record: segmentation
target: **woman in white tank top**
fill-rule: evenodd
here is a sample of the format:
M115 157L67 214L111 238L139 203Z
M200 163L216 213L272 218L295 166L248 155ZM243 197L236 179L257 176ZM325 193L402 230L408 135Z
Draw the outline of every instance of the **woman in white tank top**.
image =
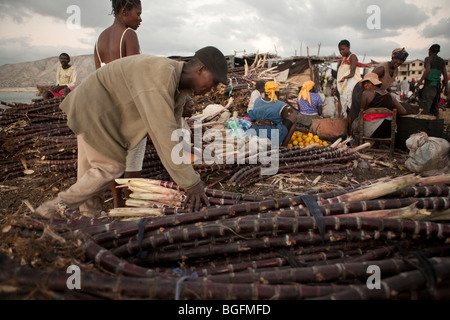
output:
M111 62L118 59L133 55L140 54L140 47L137 35L135 31L140 25L142 21L141 17L142 9L140 0L130 0L126 1L116 0L112 0L113 13L115 17L113 25L103 31L96 42L94 53L96 70ZM126 168L124 178L140 178L147 144L147 138L144 138L136 148L128 152ZM114 208L125 207L125 202L122 195L121 189L117 189L117 185L114 181L111 185L111 189L114 200Z
M118 59L136 54L140 54L140 47L138 38L136 32L134 32L140 25L142 21L141 17L142 9L140 0L129 0L127 6L121 7L123 1L117 0L113 0L112 2L115 19L113 25L103 31L100 35L95 45L95 52L94 52L96 68L97 69L106 64Z

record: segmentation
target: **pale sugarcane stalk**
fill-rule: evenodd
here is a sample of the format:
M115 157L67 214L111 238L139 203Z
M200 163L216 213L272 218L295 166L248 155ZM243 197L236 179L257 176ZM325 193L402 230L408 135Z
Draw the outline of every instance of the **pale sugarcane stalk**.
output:
M450 209L446 209L448 210L440 210L432 212L430 215L422 217L419 217L418 219L414 219L416 220L423 221L421 220L432 221L450 221Z
M182 195L172 194L173 195L165 194L158 194L142 192L135 192L137 193L132 193L130 196L134 199L143 200L162 201L169 200L173 201L174 200L181 200L183 199Z
M417 210L413 210L410 212L406 212L398 216L395 216L391 218L393 219L402 219L413 220L424 221L429 219L431 215L431 212L424 209L415 209Z
M408 175L403 177L397 178L385 183L380 183L368 188L347 194L338 197L340 201L345 202L357 201L372 200L379 198L404 188L418 184L420 182L420 178L412 175Z
M132 193L131 195L130 193L130 198L140 200L158 201L166 204L171 205L174 203L182 202L184 200L184 196L175 194L173 195L156 194L146 193Z
M142 187L135 186L134 184L136 184L139 182L134 182L130 184L128 188L132 191L138 193L147 193L166 194L175 195L180 193L175 190L162 187L154 186L147 186L143 185Z
M424 186L431 186L446 185L450 184L450 175L448 174L442 174L442 175L430 177L425 177L420 179L420 183Z
M258 78L260 78L265 74L275 70L276 68L277 70L277 67L273 67L269 69L267 69L261 72L258 76Z
M334 149L337 148L338 148L342 141L342 138L340 138L336 140L330 147Z
M126 206L130 207L147 208L157 208L166 207L169 206L165 203L159 203L156 201L150 201L134 199L127 199L126 204ZM171 204L176 207L181 206L182 202L180 202L175 201Z
M339 215L339 217L358 217L375 218L406 219L410 219L415 216L424 217L427 210L419 209L417 207L417 202L407 207L397 209L379 210L362 212L347 214Z
M166 183L165 181L157 180L142 178L134 178L128 179L122 178L124 179L117 179L115 180L117 184L122 185L127 185L132 182L139 182L146 185L155 186L161 186Z
M353 149L351 149L351 152L358 152L365 149L370 147L372 145L369 143L367 143L356 147Z
M132 179L116 179L116 182L120 185L119 188L127 187L131 187L139 189L149 193L170 194L179 194L178 188L172 188L162 185L163 181L157 180L138 178Z
M157 217L159 216L163 216L163 214L161 208L116 208L109 211L109 215L113 217L125 217L146 216L153 216Z

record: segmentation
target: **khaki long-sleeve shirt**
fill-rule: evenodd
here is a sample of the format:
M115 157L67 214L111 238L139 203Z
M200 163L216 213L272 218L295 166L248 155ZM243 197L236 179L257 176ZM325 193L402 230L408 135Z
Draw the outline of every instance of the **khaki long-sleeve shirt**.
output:
M164 166L174 181L182 187L187 188L193 187L200 182L200 177L190 164L175 164L171 158L172 149L180 142L170 140L175 129L181 128L181 121L183 109L187 95L192 93L190 89L179 92L178 88L183 68L184 62L178 62L168 58L145 55L135 55L114 61L99 69L88 77L70 94L65 98L59 107L68 115L68 125L77 135L82 134L86 142L103 154L125 165L127 151L135 148L148 133Z

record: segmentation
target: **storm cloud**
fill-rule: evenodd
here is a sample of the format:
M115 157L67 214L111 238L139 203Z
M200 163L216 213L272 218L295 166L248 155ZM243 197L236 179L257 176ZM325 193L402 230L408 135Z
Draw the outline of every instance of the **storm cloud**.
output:
M407 47L411 58L423 59L430 44L440 41L442 48L441 56L449 58L450 54L448 46L450 6L442 4L442 0L429 0L423 6L419 0L396 0L392 1L372 0L307 0L303 1L291 0L194 0L188 2L182 0L142 0L143 22L137 32L140 41L142 53L167 56L172 55L191 55L200 47L214 45L227 54L244 51L248 53L265 52L277 53L283 57L310 53L314 55L319 53L323 56L338 55L337 45L341 39L348 39L352 45L352 51L367 62L374 57L380 59L389 58L392 50L398 47ZM99 34L113 23L111 0L39 0L2 0L0 6L0 65L40 59L55 55L63 49L73 55L92 54L95 41ZM81 31L66 30L65 25L71 14L67 9L74 4L80 9ZM379 9L379 20L380 28L372 29L367 26L373 12L367 11L372 5ZM55 30L48 29L38 33L39 25L33 27L30 21L37 16L46 21L47 25L55 24ZM55 40L53 44L39 39L45 36ZM29 26L30 31L16 31L24 26ZM420 44L413 37L420 37Z

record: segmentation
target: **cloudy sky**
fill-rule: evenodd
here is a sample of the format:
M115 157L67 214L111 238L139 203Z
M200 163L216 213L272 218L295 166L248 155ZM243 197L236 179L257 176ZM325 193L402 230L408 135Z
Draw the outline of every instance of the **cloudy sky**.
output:
M393 49L404 46L410 54L409 59L423 59L427 56L429 47L435 42L441 45L441 57L450 59L450 0L237 0L142 0L143 22L137 31L141 46L142 53L166 56L176 55L189 56L202 47L210 45L218 47L225 55L249 53L275 53L284 58L307 53L308 46L310 55L317 55L320 43L320 56L339 55L337 47L340 40L347 39L351 42L351 49L361 61L388 60ZM111 14L111 0L0 0L0 65L39 60L66 52L73 56L93 53L95 42L99 34L113 23L114 18Z

